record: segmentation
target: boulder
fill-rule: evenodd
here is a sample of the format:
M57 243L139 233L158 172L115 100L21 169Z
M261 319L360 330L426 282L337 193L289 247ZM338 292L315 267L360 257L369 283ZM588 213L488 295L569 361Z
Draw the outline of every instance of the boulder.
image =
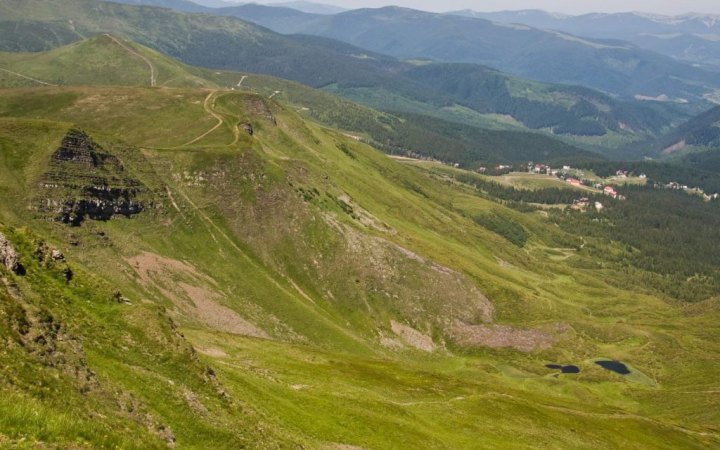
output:
M56 249L52 249L51 252L51 256L52 260L56 261L60 261L64 260L64 256L63 253Z
M15 273L19 273L22 269L22 267L19 261L18 255L15 249L7 239L4 234L0 233L0 265L4 265L7 269Z

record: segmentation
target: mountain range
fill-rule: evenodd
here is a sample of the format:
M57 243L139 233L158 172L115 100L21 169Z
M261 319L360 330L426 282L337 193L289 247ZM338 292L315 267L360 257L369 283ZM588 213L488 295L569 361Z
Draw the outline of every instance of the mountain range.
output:
M483 19L425 12L395 7L355 10L330 16L310 15L289 9L277 10L256 5L247 5L224 9L219 13L238 16L283 33L307 33L337 39L362 48L404 59L427 58L441 62L462 62L483 64L517 75L541 81L582 85L624 97L659 98L663 96L675 101L695 101L715 94L718 83L717 73L639 47L626 41L586 38L558 31L543 30L525 25L497 23Z
M720 169L717 149L720 109L696 98L684 103L622 99L585 87L539 82L473 63L403 60L321 36L282 35L235 17L88 0L0 0L0 333L0 448L252 449L388 450L392 449L565 448L584 450L706 449L720 446L717 374L720 369ZM632 154L623 146L630 141L643 148Z
M711 109L687 121L663 135L643 143L637 143L630 146L631 148L640 146L644 148L644 154L683 162L700 169L712 171L720 171L720 120L720 106Z
M540 10L505 11L486 13L465 10L449 13L457 15L487 19L497 22L523 24L542 29L555 30L579 36L598 39L621 39L645 48L677 59L712 68L717 71L720 65L720 15L688 14L677 16L666 16L638 13L625 13L603 14L597 13L574 16L548 13Z
M689 17L682 19L653 19L638 15L592 15L567 18L538 11L523 11L516 13L489 13L488 18L497 21L493 22L481 18L483 14L467 11L445 14L428 13L397 7L357 10L331 14L325 11L321 14L313 14L288 7L247 4L217 8L201 7L186 0L128 0L124 3L172 7L178 10L240 17L285 34L300 33L317 35L345 41L358 47L404 59L422 57L439 61L479 63L532 79L551 82L583 85L617 95L655 101L692 101L717 98L717 74L706 62L712 63L715 43L712 37L712 17ZM688 30L704 27L708 34L699 37L688 34L665 36L678 22ZM683 64L681 54L694 53L698 54ZM704 67L690 64L705 60ZM570 66L556 62L573 61ZM537 28L522 24L523 19ZM655 28L642 25L657 24Z
M489 162L510 164L538 158L566 163L604 159L600 156L542 135L532 134L521 128L502 130L490 130L454 124L441 119L417 115L394 115L376 111L290 81L254 74L212 70L188 66L143 46L106 34L45 52L31 53L0 53L0 87L97 85L180 87L237 90L247 89L282 99L317 121L359 136L390 153L420 155L471 166ZM152 68L152 78L148 77L148 68Z
M194 1L186 0L119 0L118 3L164 7L187 12L199 12L214 13L216 9L240 6L255 5L255 2L230 1L220 0L198 0ZM284 8L289 8L298 11L313 14L331 15L347 11L347 9L333 5L304 1L278 1L269 3L268 6Z
M0 32L8 37L1 42L4 50L43 50L106 31L120 34L193 65L274 75L325 89L376 108L398 112L429 115L438 118L448 117L465 125L545 130L558 135L580 137L583 145L589 141L592 145L657 135L695 112L696 105L625 102L586 88L538 83L510 76L483 66L468 64L433 64L406 62L326 38L303 35L281 35L233 17L189 14L163 9L79 0L62 0L49 5L44 2L23 2L21 7L15 7L7 0L0 4L6 19L0 26ZM272 12L293 10L252 6L242 10L262 9Z

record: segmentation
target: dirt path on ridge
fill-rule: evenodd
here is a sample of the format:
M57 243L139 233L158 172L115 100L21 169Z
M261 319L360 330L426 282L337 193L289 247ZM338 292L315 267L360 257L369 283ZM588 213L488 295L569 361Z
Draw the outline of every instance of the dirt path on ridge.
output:
M122 48L132 55L139 58L149 67L150 71L150 85L155 88L156 85L156 71L154 66L150 60L146 57L120 41L120 40L109 34L105 34L103 35L109 38Z
M216 130L224 124L224 119L222 115L214 110L215 105L215 101L218 97L214 95L219 91L216 90L211 92L205 99L203 106L206 112L218 121L213 127L201 135L184 144L183 144L178 147L184 147L195 143L201 140ZM237 144L240 139L241 133L239 124L235 124L232 128L234 139L229 145L231 146Z
M1 71L26 79L43 85L52 86L59 86L56 84L54 84L36 79L7 69L0 68L0 72Z
M204 133L203 134L180 146L181 147L187 146L195 143L201 140L224 124L224 121L222 116L218 113L214 111L213 107L214 107L215 98L213 98L218 91L211 91L205 99L203 105L205 111L216 119L219 122L209 130Z

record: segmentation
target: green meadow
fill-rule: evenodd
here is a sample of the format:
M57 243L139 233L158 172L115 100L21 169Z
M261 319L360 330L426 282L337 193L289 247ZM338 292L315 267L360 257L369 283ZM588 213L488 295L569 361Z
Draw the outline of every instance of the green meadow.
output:
M270 78L253 92L227 86L236 75L190 71L159 60L142 47L132 47L158 65L155 86L149 86L149 70L143 59L106 87L97 76L117 70L104 66L64 83L59 71L33 72L34 77L59 86L19 86L0 89L0 231L18 252L24 275L0 265L0 448L315 448L322 449L473 448L711 448L720 446L720 390L716 375L720 369L720 298L715 294L685 302L646 282L651 271L622 263L617 256L644 250L562 228L546 210L516 207L459 180L470 173L442 165L396 161L328 121L313 118L288 91L269 98L277 89ZM65 192L48 186L48 174L58 167L56 152L70 129L82 129L102 151L122 161L122 174L142 188L145 209L138 214L69 226L38 206L83 199L91 184L82 163L65 172ZM515 174L498 181L525 189L560 187L557 180ZM596 365L596 360L622 360L632 373L622 376ZM379 119L385 114L333 99L351 112ZM15 55L12 71L30 71L27 55ZM121 49L98 37L104 55L98 65ZM560 373L546 364L577 365L579 374ZM55 56L69 68L79 62L62 53ZM320 92L306 101L324 102L335 98Z

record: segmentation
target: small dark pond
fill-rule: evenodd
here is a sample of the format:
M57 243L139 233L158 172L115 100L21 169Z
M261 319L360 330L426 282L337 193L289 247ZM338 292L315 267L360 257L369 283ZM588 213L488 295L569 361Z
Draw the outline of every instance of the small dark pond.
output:
M631 372L626 365L618 361L595 361L596 364L608 370L612 371L621 375L626 375L631 373Z
M547 364L546 367L550 369L562 370L561 371L562 373L566 373L573 374L580 373L580 368L574 365L569 365L565 366L556 364Z

